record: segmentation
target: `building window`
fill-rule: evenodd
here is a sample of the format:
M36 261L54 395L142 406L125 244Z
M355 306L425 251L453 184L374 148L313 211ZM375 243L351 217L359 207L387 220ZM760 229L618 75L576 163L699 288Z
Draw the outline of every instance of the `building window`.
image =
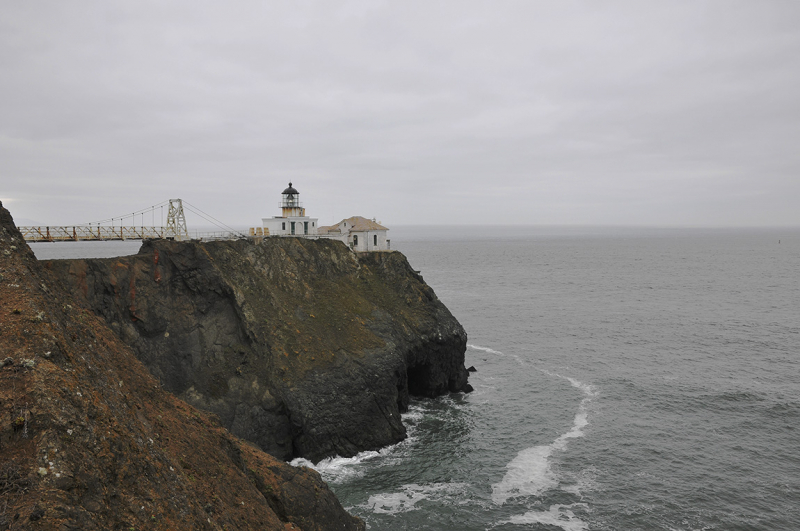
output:
M312 222L312 227L315 227L315 222Z
M308 235L308 222L304 222L304 234Z
M378 245L378 239L377 235L374 235L374 246L377 247Z
M285 231L286 229L286 223L284 222L282 222L282 229L280 230Z
M359 236L355 235L353 237L353 243L356 248L358 245L358 237Z
M291 228L291 234L294 235L295 235L295 222L290 222Z

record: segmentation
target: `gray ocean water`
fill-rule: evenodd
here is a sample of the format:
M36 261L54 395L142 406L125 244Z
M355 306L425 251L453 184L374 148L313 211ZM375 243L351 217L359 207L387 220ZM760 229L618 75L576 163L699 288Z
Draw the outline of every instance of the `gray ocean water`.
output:
M350 511L362 517L372 530L709 530L800 529L800 230L756 230L531 228L481 229L408 227L392 229L392 246L404 253L469 332L467 363L478 370L470 376L475 392L415 401L404 418L410 437L397 446L347 459L334 458L315 465Z

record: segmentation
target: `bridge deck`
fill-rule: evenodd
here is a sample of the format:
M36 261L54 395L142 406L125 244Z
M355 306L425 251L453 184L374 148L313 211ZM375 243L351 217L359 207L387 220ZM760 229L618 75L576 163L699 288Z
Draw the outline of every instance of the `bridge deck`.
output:
M27 242L62 241L85 241L136 240L174 237L174 233L165 227L101 226L45 226L36 227L31 226L27 227L18 227Z

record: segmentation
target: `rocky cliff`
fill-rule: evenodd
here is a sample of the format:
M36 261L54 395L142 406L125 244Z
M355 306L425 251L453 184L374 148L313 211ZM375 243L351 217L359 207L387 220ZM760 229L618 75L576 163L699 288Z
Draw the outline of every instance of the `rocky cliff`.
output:
M164 391L128 346L124 345L104 321L63 292L39 264L17 230L7 210L0 205L0 529L79 529L83 530L180 529L361 530L364 523L346 513L315 471L292 467L229 434L214 416L197 410Z
M105 319L167 389L194 406L215 413L231 432L284 459L302 456L315 461L335 454L346 456L398 442L406 435L399 414L408 408L409 395L428 396L470 390L464 365L466 334L461 326L399 252L354 253L339 241L267 237L261 241L195 242L147 241L136 256L111 259L53 261L47 264L69 290Z

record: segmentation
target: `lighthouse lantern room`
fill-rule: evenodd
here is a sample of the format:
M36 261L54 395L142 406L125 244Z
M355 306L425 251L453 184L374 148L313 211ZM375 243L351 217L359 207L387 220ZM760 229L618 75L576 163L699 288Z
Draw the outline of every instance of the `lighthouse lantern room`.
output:
M289 182L289 186L282 192L282 202L281 200L282 217L301 217L305 216L305 210L302 206L299 200L299 192L293 187L291 182Z

